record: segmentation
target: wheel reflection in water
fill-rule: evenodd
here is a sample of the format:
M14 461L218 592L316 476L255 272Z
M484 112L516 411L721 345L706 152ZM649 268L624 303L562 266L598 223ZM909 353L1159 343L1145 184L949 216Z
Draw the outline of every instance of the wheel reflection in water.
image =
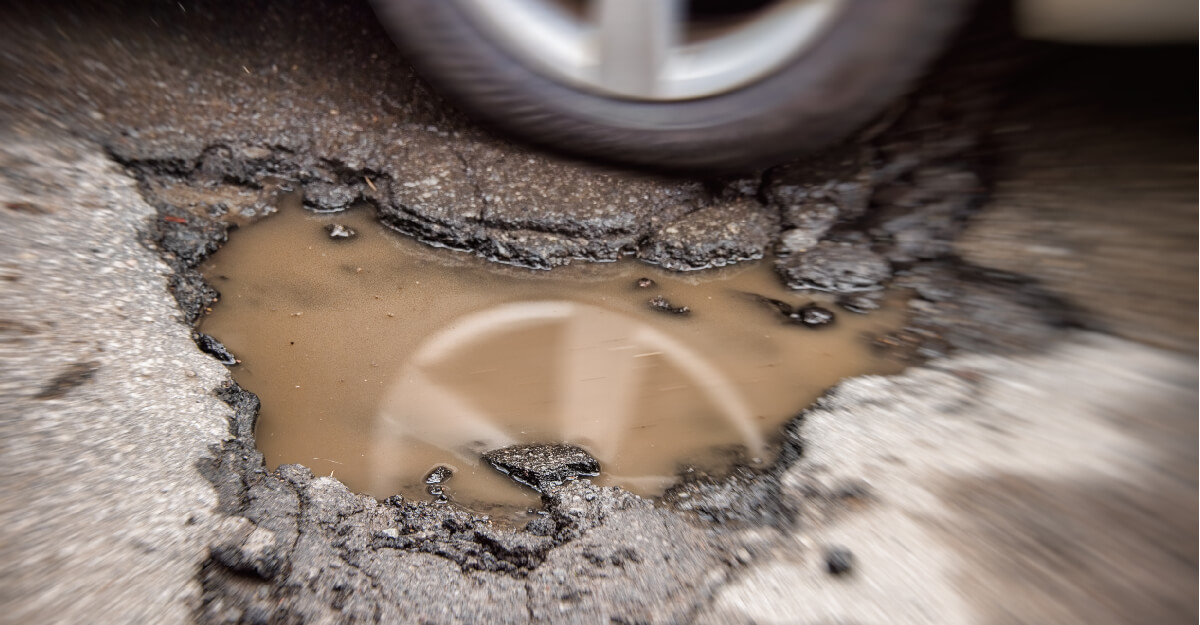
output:
M484 451L530 440L530 429L544 442L571 442L587 449L606 467L628 468L629 473L606 472L607 479L644 492L656 492L675 477L676 459L696 455L721 442L734 443L745 449L747 458L761 458L767 448L752 411L736 386L703 356L667 334L628 315L570 301L542 301L507 304L462 318L420 346L381 401L373 447L373 490L383 490L420 472L423 468L402 463L406 437L451 454L464 465L473 464ZM529 406L527 416L494 414L488 402L473 401L471 394L480 387L506 392L485 377L495 370L469 370L472 355L490 342L523 332L536 332L549 348L550 377L538 380L544 373L518 353L502 366L509 372L527 369L520 386L544 383L553 389L549 414L537 414L537 406ZM678 377L705 405L696 417L708 417L710 428L687 428L645 450L638 433L671 415L647 414L639 406L655 375Z

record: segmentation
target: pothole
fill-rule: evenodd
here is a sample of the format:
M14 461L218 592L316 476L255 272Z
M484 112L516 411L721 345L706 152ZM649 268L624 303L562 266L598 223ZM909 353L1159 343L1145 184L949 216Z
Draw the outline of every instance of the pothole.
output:
M533 221L494 215L482 226L470 213L414 211L401 197L348 192L296 163L297 155L279 153L270 160L211 169L192 162L122 161L138 175L144 196L160 213L145 235L174 271L166 276L186 322L222 336L244 364L232 368L238 376L257 370L256 357L203 317L218 295L197 270L223 244L238 215L269 213L278 192L302 192L305 206L332 210L330 191L374 204L381 223L427 242L460 247L482 257L540 267L560 266L566 259L609 260L625 255L683 267L738 263L715 272L667 274L643 264L587 264L533 273L423 246L382 230L362 210L315 216L296 206L238 232L215 263L261 231L284 227L290 209L297 230L285 250L258 262L257 269L283 268L254 298L375 237L389 242L374 259L346 258L325 289L299 290L311 300L265 327L263 336L328 311L316 334L337 343L352 325L333 314L352 295L371 298L402 285L397 279L419 270L395 265L432 259L446 274L484 272L426 300L467 302L454 316L487 326L530 304L550 318L574 318L557 310L582 311L602 325L649 319L670 329L656 330L696 350L680 333L719 313L747 347L765 333L776 342L804 336L808 364L824 369L823 355L809 348L850 329L829 354L841 357L868 344L898 359L881 367L928 361L958 349L977 351L1034 350L1054 342L1055 325L1069 320L1057 302L1027 279L964 265L945 251L975 204L976 191L937 173L945 168L910 165L866 175L860 167L824 175L820 167L782 167L756 179L711 183L709 196L687 196L661 216L652 202L644 225L609 220L578 229L572 213L549 210ZM793 531L798 524L824 523L844 509L872 500L869 485L789 476L805 453L804 417L838 401L838 386L806 412L800 412L822 389L787 403L766 443L778 443L778 458L759 467L729 445L746 444L740 430L701 458L687 458L694 470L655 502L584 478L546 489L540 500L545 513L523 523L497 523L497 515L440 503L417 482L415 496L372 497L338 464L309 471L328 448L269 471L254 434L260 400L231 381L214 392L233 408L228 439L196 467L215 485L224 522L198 578L204 590L201 622L230 622L236 615L276 614L281 622L346 618L385 623L413 620L404 597L454 596L463 600L434 604L458 622L552 620L559 615L656 614L649 621L684 622L742 567L770 552L775 530ZM421 311L381 309L358 324L373 330L354 349L375 349L408 319L432 328L403 349L406 354L433 352L427 377L472 357ZM777 245L787 252L778 262L794 288L831 283L887 287L867 298L855 293L836 303L866 311L885 293L908 296L862 318L811 292L783 291L762 256ZM484 471L511 493L523 491L468 455L464 463L445 450L458 475L438 485L458 502L468 502L467 472ZM514 282L564 281L576 296L525 295ZM367 169L344 170L343 185L388 188L397 186ZM919 195L895 223L881 213L900 191ZM224 297L218 308L237 300L229 273L211 272ZM331 221L358 231L358 237L331 242L322 228ZM703 359L723 376L736 351L728 347ZM223 346L196 333L199 348L230 359ZM527 347L516 327L490 340ZM809 302L836 314L834 326L806 328L825 316ZM516 505L500 503L501 519L524 520ZM721 405L702 393L677 393L684 401ZM605 461L599 479L629 476ZM374 374L383 388L396 382L395 369ZM686 381L687 367L663 367ZM506 297L484 296L499 283ZM729 428L740 421L721 417L714 421ZM645 288L633 286L643 276L655 283ZM775 384L787 389L804 375ZM434 350L444 340L458 349ZM474 439L459 449L479 451ZM852 325L880 322L879 329Z
M905 319L903 302L892 299L868 316L846 311L829 296L797 293L784 288L766 260L699 273L672 272L634 261L574 264L547 272L500 266L469 255L433 249L383 229L364 208L336 214L318 214L285 204L279 213L238 232L200 268L223 297L198 326L241 360L232 370L235 380L263 400L255 437L269 468L298 463L380 499L399 493L409 500L452 500L474 510L517 521L539 503L537 495L482 461L483 452L518 443L574 443L601 463L595 481L649 496L659 495L682 474L724 474L733 464L765 466L776 456L779 427L841 379L861 374L898 372L903 365L873 349L870 339L898 329Z

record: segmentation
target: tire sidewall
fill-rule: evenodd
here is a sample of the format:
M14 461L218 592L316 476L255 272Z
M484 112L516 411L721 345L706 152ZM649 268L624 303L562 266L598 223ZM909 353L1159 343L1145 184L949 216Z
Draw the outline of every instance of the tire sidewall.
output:
M374 0L379 15L420 72L477 116L528 139L576 153L658 166L704 167L705 162L744 165L826 145L840 139L870 119L903 91L936 52L961 13L962 0L850 0L823 35L784 68L747 86L716 96L683 101L655 102L606 97L564 84L537 73L494 42L454 0Z

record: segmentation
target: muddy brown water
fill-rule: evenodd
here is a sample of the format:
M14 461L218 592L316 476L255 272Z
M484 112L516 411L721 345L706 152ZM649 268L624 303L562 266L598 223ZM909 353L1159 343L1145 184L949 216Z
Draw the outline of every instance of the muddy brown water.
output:
M223 296L200 327L223 342L242 362L232 370L236 380L263 400L256 438L270 468L296 462L379 498L398 493L413 499L429 498L423 479L438 464L455 470L445 489L454 502L497 514L537 506L537 496L480 461L481 451L517 442L571 442L587 448L602 464L601 484L618 484L643 495L659 495L684 469L714 470L737 449L752 462L769 462L777 429L844 376L899 371L899 364L873 355L865 336L896 328L904 316L898 302L867 316L843 312L826 299L786 291L765 261L703 272L673 273L630 260L614 263L579 263L546 272L501 266L462 253L431 248L386 230L364 208L326 216L286 205L279 213L239 231L201 269ZM797 305L818 301L838 314L834 325L818 329L789 324L770 306L748 294L758 294ZM691 311L684 316L653 309L647 302L658 295ZM325 227L336 222L358 231L356 238L331 241ZM653 287L637 287L639 278L651 278Z

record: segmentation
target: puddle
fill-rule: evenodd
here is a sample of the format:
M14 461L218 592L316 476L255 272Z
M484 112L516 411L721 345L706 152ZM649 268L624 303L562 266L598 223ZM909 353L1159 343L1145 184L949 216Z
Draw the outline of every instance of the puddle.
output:
M289 463L303 463L317 474L334 475L354 490L382 498L397 493L413 499L428 499L424 477L439 464L455 469L444 489L453 500L486 513L536 508L539 499L478 459L481 451L516 442L572 442L589 450L602 464L601 484L618 484L645 496L662 493L684 466L711 471L743 449L748 458L769 462L777 428L844 376L899 371L900 364L874 356L862 335L894 329L902 322L902 306L895 303L867 316L846 313L827 300L784 290L767 263L750 263L707 272L676 275L635 261L606 264L577 264L547 272L499 266L465 254L433 249L385 230L364 209L326 216L286 206L278 214L237 232L201 269L223 297L200 327L223 342L242 362L232 370L236 380L263 400L256 438L270 468ZM838 317L833 325L815 329L786 323L776 310L748 292L798 305L822 301ZM353 239L331 240L325 226L336 223L358 231ZM658 296L691 312L681 315L653 308L648 302ZM653 286L638 287L639 278L651 278Z

